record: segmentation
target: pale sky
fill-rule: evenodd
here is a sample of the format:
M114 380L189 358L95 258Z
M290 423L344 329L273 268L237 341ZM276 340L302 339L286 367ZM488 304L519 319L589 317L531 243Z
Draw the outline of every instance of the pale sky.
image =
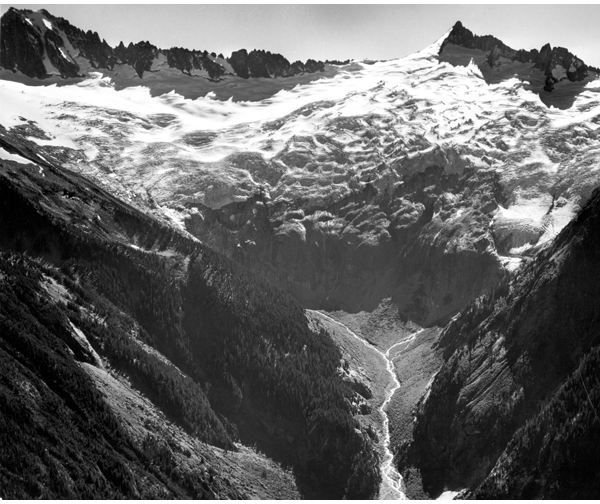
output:
M111 45L147 40L162 48L177 46L220 52L226 56L240 48L268 50L281 53L290 60L363 58L384 59L400 57L421 49L438 39L459 19L476 34L493 34L515 49L539 48L545 43L566 47L589 64L600 67L600 5L431 5L325 5L321 4L215 5L117 5L27 5L5 4L0 7L3 13L10 5L37 10L43 7L56 16L66 17L74 26L95 31Z

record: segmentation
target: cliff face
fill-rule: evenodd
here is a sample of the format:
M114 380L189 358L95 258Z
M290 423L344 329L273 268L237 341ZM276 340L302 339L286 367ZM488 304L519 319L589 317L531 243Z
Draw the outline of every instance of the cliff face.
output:
M474 496L488 498L558 498L570 495L590 496L597 490L598 459L592 455L588 444L598 437L597 414L598 379L593 367L598 358L600 320L596 305L600 290L597 280L600 270L600 240L597 231L600 221L600 192L596 191L588 204L548 247L508 285L500 285L493 295L481 298L449 325L439 340L446 353L446 361L437 375L418 415L414 442L402 461L405 466L414 465L420 469L425 490L436 496L445 488L472 488Z
M44 51L43 40L37 31L30 29L26 22L18 13L15 9L10 9L2 16L0 27L2 34L0 38L0 65L5 68L14 69L19 68L21 71L30 76L40 78L46 76L46 69L43 63L43 57Z

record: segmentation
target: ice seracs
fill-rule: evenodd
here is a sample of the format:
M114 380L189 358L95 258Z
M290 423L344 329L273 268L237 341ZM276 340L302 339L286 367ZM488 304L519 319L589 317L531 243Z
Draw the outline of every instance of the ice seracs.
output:
M92 176L123 194L132 192L142 203L149 196L176 214L178 206L198 202L214 208L250 197L267 184L273 201L307 199L326 205L347 195L358 185L372 183L381 185L400 183L405 176L439 164L447 171L495 170L504 186L506 200L491 223L497 236L512 236L511 254L517 254L522 246L555 236L600 179L592 166L600 147L597 133L600 111L597 82L590 82L568 110L547 107L516 77L489 85L474 62L464 67L438 61L437 54L444 37L429 47L405 58L368 64L356 62L340 69L337 75L281 91L266 100L250 102L220 101L209 95L190 101L173 92L154 98L143 85L118 91L101 73L76 85L35 87L0 80L0 94L7 105L0 113L0 123L9 129L30 120L55 139L46 147L56 155L62 146L66 165ZM563 197L569 203L548 212L551 201ZM45 140L32 139L42 147Z

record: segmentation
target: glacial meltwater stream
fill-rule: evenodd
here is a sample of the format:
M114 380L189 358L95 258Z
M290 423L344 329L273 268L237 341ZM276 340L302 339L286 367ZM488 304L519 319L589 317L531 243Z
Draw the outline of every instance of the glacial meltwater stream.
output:
M371 350L379 354L385 361L387 371L391 378L391 387L386 387L385 399L379 408L378 408L382 417L383 431L383 438L382 442L383 452L383 456L381 464L381 472L382 480L379 494L379 498L386 500L406 499L406 496L402 490L402 478L393 463L393 454L390 447L391 441L390 437L389 420L386 410L394 394L400 387L400 383L395 372L393 362L392 351L399 346L408 344L413 341L422 330L419 330L391 346L385 353L355 333L344 324L324 313L319 311L319 315L324 318L343 328L352 337Z

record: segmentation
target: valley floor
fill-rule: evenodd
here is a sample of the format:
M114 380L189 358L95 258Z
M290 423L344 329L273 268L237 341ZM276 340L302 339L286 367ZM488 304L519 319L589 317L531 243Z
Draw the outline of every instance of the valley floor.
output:
M343 359L349 365L345 371L349 380L364 383L372 395L366 400L369 407L358 415L359 421L370 431L375 433L380 458L382 481L379 493L380 499L400 499L425 497L419 481L410 471L404 480L396 468L395 456L399 448L411 441L415 407L425 394L442 362L441 356L434 346L440 333L440 328L420 328L414 324L401 321L397 316L392 306L383 304L371 313L363 312L352 314L341 312L329 313L307 309L307 316L315 325L323 327L328 331L342 351Z

